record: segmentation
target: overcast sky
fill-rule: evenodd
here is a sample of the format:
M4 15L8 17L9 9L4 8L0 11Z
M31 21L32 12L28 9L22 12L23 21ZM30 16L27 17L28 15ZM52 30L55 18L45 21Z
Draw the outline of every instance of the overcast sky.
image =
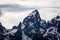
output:
M2 15L0 12L0 21L5 27L9 29L13 27L11 26L18 25L20 21L22 22L25 17L29 15L27 14L30 14L34 9L38 9L38 10L40 14L41 18L47 21L48 20L50 20L54 17L58 15L60 15L60 0L0 0L0 9L2 13Z

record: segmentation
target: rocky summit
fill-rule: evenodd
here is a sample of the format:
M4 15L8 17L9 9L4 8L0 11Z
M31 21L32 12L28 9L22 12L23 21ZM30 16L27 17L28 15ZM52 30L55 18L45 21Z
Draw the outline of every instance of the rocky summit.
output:
M60 40L60 16L57 16L53 18L52 19L47 21L47 22L43 19L40 17L40 14L38 10L34 10L33 12L29 14L26 18L24 18L23 22L21 22L17 25L19 26L15 26L15 24L12 29L8 29L4 28L4 27L0 22L0 40ZM24 28L23 29L23 27L24 27Z

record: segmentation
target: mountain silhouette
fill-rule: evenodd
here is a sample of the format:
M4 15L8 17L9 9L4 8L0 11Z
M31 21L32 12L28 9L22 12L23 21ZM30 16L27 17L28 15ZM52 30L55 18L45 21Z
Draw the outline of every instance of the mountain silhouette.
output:
M0 40L4 40L4 37L6 36L2 35L6 32L6 30L2 25L0 22Z
M16 26L14 25L12 29L8 29L4 28L4 27L0 22L0 40L60 40L60 16L57 16L53 18L52 19L47 21L47 22L43 19L41 18L38 10L34 10L33 12L28 15L28 16L24 18L23 22L19 22L18 26ZM24 27L23 29L21 28Z
M40 35L44 34L45 29L43 29L44 26L44 23L46 23L45 21L41 19L40 15L39 13L38 10L36 10L34 11L30 14L24 19L23 23L25 25L24 31L25 33L28 37L32 38L33 40L35 40L36 37L36 40L40 40L40 39L37 39L37 38L41 38L41 37L43 38L43 36ZM43 31L40 30L40 29L43 29ZM42 26L43 26L43 27ZM42 27L42 28L41 27ZM43 32L43 33L42 32ZM40 34L41 33L41 34Z

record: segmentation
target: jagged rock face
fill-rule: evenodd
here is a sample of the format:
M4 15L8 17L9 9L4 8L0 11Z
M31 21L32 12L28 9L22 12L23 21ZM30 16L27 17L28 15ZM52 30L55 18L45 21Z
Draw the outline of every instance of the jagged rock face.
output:
M12 30L17 28L17 26L13 26Z
M47 37L49 40L51 39L52 40L60 40L59 36L60 38L60 16L56 16L58 17L54 17L52 20L48 21L46 27L47 25L47 30L45 34L43 36Z
M6 29L2 26L2 24L0 23L0 40L60 40L60 16L58 16L51 19L50 21L48 21L47 22L44 20L40 18L39 12L37 10L33 11L31 14L28 15L23 21L22 23L20 22L18 26L13 26L13 28L11 30L8 30L8 32L5 31ZM24 29L21 29L21 27L23 27L24 26ZM25 36L23 37L23 36ZM24 37L26 37L24 38ZM25 39L26 38L26 39Z
M58 17L54 17L51 21L50 19L50 22L47 22L47 27L50 28L48 27L53 27L58 28L58 32L60 33L60 16L56 16Z
M0 22L0 32L3 33L4 33L4 28Z
M5 40L22 40L22 33L21 24L20 22L18 26L14 26L11 30L7 32L2 35L3 39L0 37L2 40L4 39Z
M5 33L6 32L6 28L5 30L4 26L2 26L1 22L0 25L0 35Z
M60 17L58 16L47 22L45 20L42 20L39 15L39 12L37 10L34 11L30 15L26 17L23 22L24 25L25 25L24 32L29 37L32 38L33 40L36 40L34 38L38 38L38 39L40 38L43 37L43 40L44 38L47 38L47 40L49 39L50 40L51 39L51 40L58 40L60 36L58 36L60 31L59 28L60 29ZM35 36L35 37L34 37ZM58 37L57 36L58 36Z
M22 40L22 33L21 24L20 22L18 26L14 26L10 33L9 35L8 33L10 40Z
M6 31L4 27L3 27L1 23L0 24L0 40L4 40L4 35L3 35Z
M40 27L44 29L48 26L45 25L47 25L46 21L42 19L41 19L40 23Z
M39 14L40 13L36 10L34 11L30 14L28 15L30 16L28 16L24 19L23 24L25 25L25 29L24 30L25 34L29 36L30 38L32 36L37 32L40 26L40 19L41 21ZM37 30L35 29L38 28ZM33 34L33 35L32 35L32 34Z
M33 38L35 35L40 36L41 34L39 33L42 33L43 34L45 30L43 28L40 28L44 26L46 22L43 20L41 20L39 12L36 10L34 11L30 14L24 19L23 23L25 26L24 31L27 36L31 38ZM42 30L43 29L43 32L41 32Z
M60 33L60 16L58 16L52 19L54 20L52 20L53 24L57 27L55 28L58 28L58 32Z
M17 32L15 34L15 40L22 40L22 29L21 28L22 26L21 21L17 27Z

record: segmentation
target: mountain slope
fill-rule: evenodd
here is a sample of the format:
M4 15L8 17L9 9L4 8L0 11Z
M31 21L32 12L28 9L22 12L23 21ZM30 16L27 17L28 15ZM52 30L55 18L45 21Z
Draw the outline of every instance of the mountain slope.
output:
M43 29L46 23L46 21L41 19L40 15L38 11L39 10L36 10L34 11L30 14L24 19L23 24L25 25L24 32L26 35L34 40L34 36L36 39L37 40L40 38L42 37L43 38L42 34L46 33L45 32L45 29ZM38 38L38 39L37 39L37 38Z
M35 10L27 16L23 21L22 23L20 22L18 26L13 26L13 28L8 30L2 26L1 22L0 24L0 40L60 40L60 16L57 16L53 18L52 19L47 21L47 22L41 18L39 13L38 10ZM22 28L23 27L25 28Z

